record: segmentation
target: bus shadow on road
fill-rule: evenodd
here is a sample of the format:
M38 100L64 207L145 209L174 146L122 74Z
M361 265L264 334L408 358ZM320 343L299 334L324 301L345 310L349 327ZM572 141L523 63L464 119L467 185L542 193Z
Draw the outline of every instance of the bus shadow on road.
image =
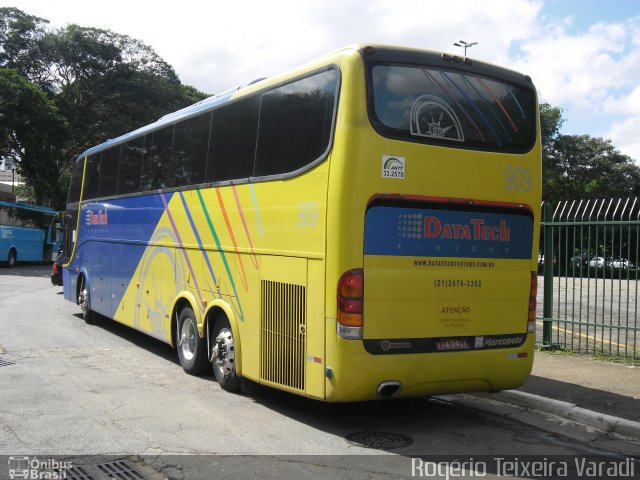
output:
M94 312L94 322L91 327L102 329L126 341L174 364L179 366L179 362L175 350L170 345L125 325L98 314ZM83 322L82 313L75 313L74 316Z
M351 445L370 449L372 455L377 450L404 456L427 455L446 455L451 453L445 446L435 445L426 446L443 431L460 430L461 434L472 424L486 423L487 419L482 413L430 397L422 397L346 403L326 403L275 389L243 379L242 392L257 403L279 414L317 429L342 438ZM365 450L357 453L364 454Z

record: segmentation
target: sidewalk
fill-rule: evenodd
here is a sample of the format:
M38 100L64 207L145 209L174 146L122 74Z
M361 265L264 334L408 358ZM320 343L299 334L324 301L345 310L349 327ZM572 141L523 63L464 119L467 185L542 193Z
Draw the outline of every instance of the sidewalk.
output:
M632 421L640 422L640 367L632 367L594 360L588 357L553 354L536 352L532 374L528 381L517 390L570 403L582 408Z
M472 401L474 407L496 412L496 407L490 403L496 401L504 405L508 404L529 410L538 411L576 422L606 434L616 434L628 439L634 443L640 443L640 367L633 367L593 360L589 357L565 355L536 352L533 370L531 376L525 384L516 390L505 391L494 394L475 394L475 396L489 401L488 405L481 405ZM638 451L629 444L632 451Z

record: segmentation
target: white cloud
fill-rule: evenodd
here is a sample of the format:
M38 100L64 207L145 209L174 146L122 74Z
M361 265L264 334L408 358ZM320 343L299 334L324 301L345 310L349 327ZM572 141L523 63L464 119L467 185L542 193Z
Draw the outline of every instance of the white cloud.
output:
M625 56L625 45L631 34L632 28L638 26L638 19L622 23L599 23L591 26L586 32L572 35L567 32L567 23L562 21L544 27L540 35L526 41L521 48L523 55L515 62L521 70L530 71L542 99L552 104L572 104L580 108L599 110L604 99L608 97L611 89L626 88L632 80L629 74L640 67L640 59L637 55Z
M308 2L297 0L210 2L184 0L173 6L121 0L100 3L75 0L56 2L40 0L14 0L14 5L26 12L50 19L57 27L70 23L105 28L140 39L151 46L175 68L183 82L212 93L246 82L258 76L272 75L296 66L324 53L348 44L362 42L386 43L449 51L457 50L451 43L460 39L480 43L468 52L470 56L498 63L508 60L507 51L514 42L529 37L537 28L537 17L542 5L541 0L510 0L437 2L421 0L327 0L323 2Z
M638 163L640 162L640 135L637 134L640 132L640 116L636 115L626 119L623 121L614 123L606 134L606 138L612 139L613 145L623 153L630 156Z
M604 104L604 110L610 114L638 114L640 111L640 86L638 86L627 95L617 96L619 97L612 96L607 99Z

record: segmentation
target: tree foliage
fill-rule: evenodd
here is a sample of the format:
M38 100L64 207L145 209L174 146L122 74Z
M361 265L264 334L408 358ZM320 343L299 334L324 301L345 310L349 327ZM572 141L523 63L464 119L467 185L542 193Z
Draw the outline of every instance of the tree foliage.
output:
M0 146L0 156L5 159L10 159L22 175L29 179L35 193L35 200L39 203L64 203L64 186L59 181L59 173L65 158L62 154L63 147L68 137L67 123L53 102L39 87L27 81L13 69L0 69L0 131L2 135Z
M136 39L106 30L70 25L57 29L49 29L47 20L26 14L15 8L0 8L0 67L9 68L22 79L19 87L24 89L28 83L48 98L67 132L62 143L57 142L47 158L29 142L12 151L22 173L39 201L51 200L56 208L63 208L64 202L60 196L44 193L67 189L71 163L75 156L90 147L152 122L165 114L199 101L208 96L193 88L182 84L171 66L150 47ZM50 141L45 131L40 135L41 143ZM42 162L54 165L53 169L42 168ZM0 114L8 113L2 104ZM18 86L17 80L13 76L13 85ZM30 113L37 114L37 106Z
M560 129L564 121L561 109L547 104L541 104L540 108L543 161L543 199L549 201L569 199L606 198L634 196L640 195L640 169L630 157L621 153L612 145L611 141L587 135L561 135Z
M30 80L36 78L47 69L43 62L46 31L48 21L38 17L29 15L15 8L7 7L0 9L0 66L15 69L21 75ZM36 83L41 85L41 81Z

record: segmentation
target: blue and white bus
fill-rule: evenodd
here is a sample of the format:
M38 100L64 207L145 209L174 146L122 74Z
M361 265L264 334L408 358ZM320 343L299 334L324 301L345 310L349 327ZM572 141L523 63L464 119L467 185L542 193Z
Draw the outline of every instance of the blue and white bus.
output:
M60 218L57 211L50 208L23 203L17 203L0 201L0 261L12 268L18 261L25 262L49 262L54 260L61 245L62 232Z

